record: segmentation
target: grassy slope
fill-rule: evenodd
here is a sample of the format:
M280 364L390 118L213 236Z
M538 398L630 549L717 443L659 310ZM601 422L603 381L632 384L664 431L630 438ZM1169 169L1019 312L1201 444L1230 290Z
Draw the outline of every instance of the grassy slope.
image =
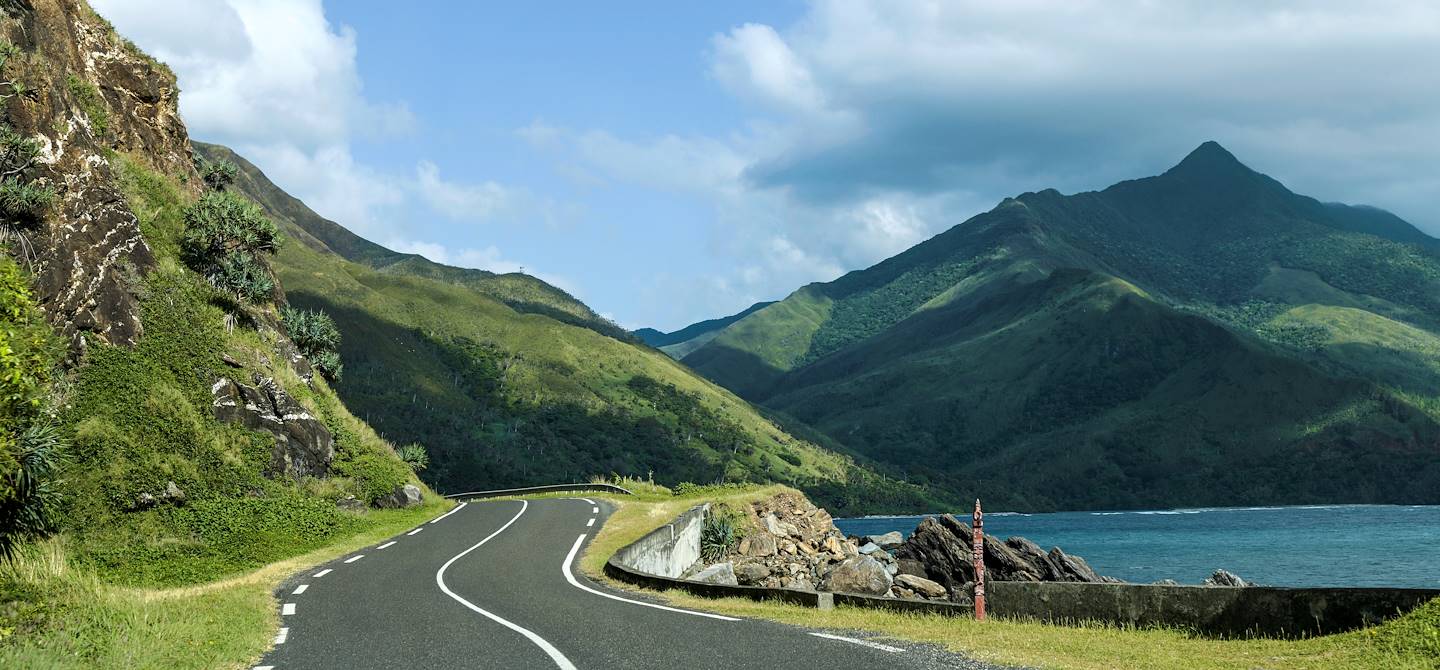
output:
M429 278L465 286L481 292L505 303L518 311L542 314L623 340L633 339L624 330L600 316L564 291L533 277L519 273L497 274L482 270L454 267L432 262L418 255L396 252L362 238L336 223L319 216L300 201L277 187L253 164L224 146L194 142L196 152L208 160L229 160L240 168L237 187L267 209L287 234L313 249L332 252L350 261L388 273Z
M1025 621L990 620L985 622L930 615L901 614L845 607L822 611L779 603L732 599L708 599L671 591L659 594L672 605L745 617L768 619L805 627L864 631L891 638L934 644L991 662L1057 670L1108 670L1114 668L1143 668L1159 670L1251 670L1255 668L1290 668L1312 670L1432 670L1440 653L1440 600L1378 627L1345 634L1300 640L1216 640L1167 629L1136 630L1100 625L1057 626ZM634 589L628 585L609 581L602 573L603 564L613 552L665 523L692 505L708 501L740 505L772 495L782 489L775 488L703 493L688 497L641 496L635 499L608 497L618 507L581 557L581 567L594 578L619 588Z
M231 331L222 326L227 300L176 260L183 208L190 197L172 178L150 171L142 157L115 156L122 188L160 262L150 275L137 278L146 333L132 350L92 342L85 362L62 387L61 424L72 443L61 534L49 542L24 548L18 560L0 567L0 659L6 667L243 667L264 649L278 624L271 589L288 571L392 533L449 506L427 490L427 505L412 510L359 515L338 511L333 500L349 493L368 500L414 477L383 440L350 413L321 379L308 388L274 349L275 332L243 324ZM212 419L209 385L222 372L247 380L252 373L270 376L328 425L336 439L335 477L296 483L262 477L274 438ZM186 503L136 511L131 507L139 492L162 492L167 481L175 481L186 494ZM224 353L245 368L238 372L221 361Z
M813 285L731 326L685 358L687 364L743 395L816 425L843 444L931 485L1000 487L1015 504L1036 507L1113 506L1331 500L1433 500L1440 474L1433 469L1440 371L1425 363L1431 336L1440 331L1440 244L1384 212L1318 203L1246 168L1218 146L1206 145L1164 175L1068 197L1051 190L1023 195L880 264L828 284ZM1082 308L1061 313L1047 306L1022 319L1015 311L1029 299L1024 285L1060 268L1081 268L1143 288L1131 304L1180 305L1236 334L1176 348L1174 332L1195 330L1180 314L1162 309L1106 310L1102 319ZM1254 476L1225 476L1221 486L1206 486L1200 476L1226 467L1222 454L1246 455ZM1363 474L1354 492L1328 483L1341 467L1330 460L1359 454ZM1267 473L1283 466L1266 458L1283 452L1284 468L1300 464L1307 482L1270 487ZM1098 488L1065 483L1061 462L1106 482ZM1184 371L1182 357L1214 364L1226 378ZM1095 355L1112 341L1132 347L1110 363Z
M701 336L716 332L760 309L774 303L773 302L759 302L736 314L729 316L697 322L679 330L668 333L661 332L652 328L644 328L634 331L634 334L647 344L663 350L668 346L682 344Z

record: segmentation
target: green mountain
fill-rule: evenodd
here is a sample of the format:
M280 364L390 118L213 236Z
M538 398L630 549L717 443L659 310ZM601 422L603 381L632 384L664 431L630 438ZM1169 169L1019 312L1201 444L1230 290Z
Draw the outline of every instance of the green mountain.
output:
M753 401L806 422L852 450L898 468L909 480L943 491L977 490L995 505L1026 509L1333 502L1438 502L1440 486L1440 243L1388 212L1316 201L1246 167L1220 146L1209 141L1162 175L1068 196L1052 190L1023 194L870 268L807 287L726 327L682 362Z
M682 358L690 352L706 343L726 327L758 310L773 304L773 301L757 303L739 313L730 316L702 321L673 332L665 333L652 328L637 329L633 334L649 345L657 348L678 359Z
M613 326L567 294L532 277L449 267L377 246L322 218L270 182L255 166L224 147L196 143L196 152L210 161L229 160L240 166L236 187L260 204L294 243L284 246L276 258L277 271L291 304L328 313L340 327L344 375L334 386L348 407L394 443L423 443L432 458L422 476L439 490L450 492L583 480L596 475L619 474L674 486L682 482L775 481L797 485L838 511L922 509L942 503L932 495L794 435L744 401Z

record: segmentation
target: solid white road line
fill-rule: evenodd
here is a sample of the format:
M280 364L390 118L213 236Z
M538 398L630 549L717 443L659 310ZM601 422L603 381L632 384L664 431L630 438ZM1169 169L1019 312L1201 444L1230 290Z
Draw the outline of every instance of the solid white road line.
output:
M332 572L332 569L327 568L313 575L314 577L318 578L323 577L328 574Z
M279 630L274 640L273 644L282 644L287 641L289 629L288 627L281 627Z
M467 502L463 502L445 514L429 522L430 524L434 524L459 511L469 504Z
M274 670L274 666L266 665L264 666L255 666L252 670Z
M398 543L396 541L391 541L377 547L377 550L385 549Z
M295 589L292 593L292 595L299 595L304 593L308 589L309 585L307 584L302 584Z
M360 554L347 559L343 561L345 564L349 564L359 560L365 556L362 554Z
M592 518L587 521L587 522L586 526L589 527L593 526L596 518Z
M444 574L448 568L458 560L498 535L519 519L528 507L528 502L522 500L522 506L515 516L491 534L447 561L436 573L436 583L444 593L473 611L522 635L544 651L561 670L576 670L576 666L550 643L531 631L502 618L479 607L449 589L444 580Z
M594 501L590 499L586 498L581 498L579 499L591 505L595 505Z
M419 528L417 528L413 530L406 534L408 536L412 536L416 534L417 534L423 530L423 527Z
M816 632L818 633L810 633L810 635L817 637L851 643L891 653L898 653L906 651L901 648L890 646L864 640L834 635Z
M296 606L295 603L283 603L282 610L281 614L286 616L295 614L296 610Z
M562 571L568 582L573 586L587 592L614 600L671 612L679 613L727 621L737 621L740 619L719 615L674 608L636 600L632 600L593 589L582 584L576 579L571 570L571 564L587 535L581 534L568 554L562 566Z

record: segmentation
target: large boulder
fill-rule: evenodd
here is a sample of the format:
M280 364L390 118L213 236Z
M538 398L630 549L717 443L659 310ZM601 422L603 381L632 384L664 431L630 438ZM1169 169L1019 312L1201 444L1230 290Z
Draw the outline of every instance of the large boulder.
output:
M899 574L894 580L896 585L907 589L919 595L929 599L944 598L949 595L947 589L934 581L908 574Z
M733 571L740 585L760 585L771 576L771 569L760 563L750 562L734 566Z
M701 570L690 577L691 580L703 583L735 586L739 585L732 563L726 562L709 566Z
M818 589L822 591L877 595L882 596L888 594L893 584L891 576L880 562L868 556L847 558L827 573Z
M877 535L865 536L865 540L887 550L900 546L904 541L904 535L898 531L893 531L882 535Z
M381 508L396 509L417 506L423 502L422 492L418 487L412 484L405 484L398 487L388 495L381 497L374 502L375 506Z
M256 375L253 387L223 376L212 387L214 417L222 421L238 423L250 429L269 433L276 438L266 474L272 477L322 477L327 475L334 453L334 438L322 422L311 414L271 378Z
M1237 575L1223 569L1216 569L1211 576L1204 580L1203 586L1247 587L1253 586L1253 583L1248 582Z
M1059 581L1084 582L1099 582L1104 581L1088 564L1082 557L1065 554L1059 547L1053 547L1049 555L1051 561L1058 566L1064 578Z

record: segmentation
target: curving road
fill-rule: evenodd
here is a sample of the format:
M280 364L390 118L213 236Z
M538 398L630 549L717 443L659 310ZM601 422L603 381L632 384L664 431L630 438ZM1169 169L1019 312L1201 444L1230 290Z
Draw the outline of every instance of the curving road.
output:
M289 579L277 593L282 603L282 630L257 669L474 668L605 669L618 668L834 668L843 665L896 668L986 668L990 667L928 646L863 639L852 633L822 631L672 608L632 594L601 587L577 572L574 561L609 513L604 504L585 499L471 502L415 529Z

